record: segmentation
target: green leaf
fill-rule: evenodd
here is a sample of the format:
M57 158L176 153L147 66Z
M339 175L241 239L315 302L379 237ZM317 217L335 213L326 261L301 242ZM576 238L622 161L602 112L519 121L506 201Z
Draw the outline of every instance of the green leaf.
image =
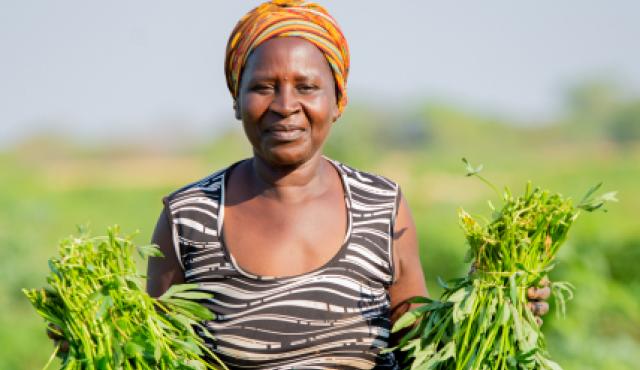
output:
M162 352L161 347L160 345L157 345L153 346L153 356L155 361L158 362L159 362L162 356Z
M190 339L188 337L186 340L174 339L174 342L178 344L183 348L188 350L189 351L194 353L201 354L201 350L199 346Z
M516 355L516 360L520 363L529 363L534 361L533 357L538 350L539 350L537 347L526 352L522 352Z
M404 314L398 319L395 322L392 328L392 333L398 332L398 331L410 326L414 324L418 318L422 315L422 312L416 310L412 310Z
M558 364L550 360L543 357L542 356L541 361L544 365L545 369L552 370L563 370Z
M444 289L449 289L449 287L447 283L439 276L436 277L438 285L442 287Z
M110 296L102 296L104 297L101 301L101 303L97 312L96 313L95 318L98 319L102 319L110 308L113 306L114 302L113 298Z
M178 298L193 300L202 299L209 299L213 297L213 294L205 292L178 292L174 294L173 293L173 297Z
M535 322L535 318L533 318L533 314L529 312L528 314L532 317L528 320L523 318L522 323L521 321L523 333L524 345L521 346L524 351L538 350L537 344L539 336L539 328ZM534 322L535 327L531 325L531 322Z
M191 301L180 299L168 298L162 301L170 307L176 308L181 310L185 313L194 317L200 320L212 320L214 317L213 313L208 309L198 303Z
M483 167L483 166L481 163L478 167L474 168L469 162L466 158L462 158L462 160L465 165L467 172L466 176L471 176L476 174L482 171Z
M185 363L187 367L188 370L206 370L207 368L205 364L200 361L196 360L186 360Z
M451 302L453 303L460 302L466 297L468 293L466 289L458 289L452 294L448 297L447 302Z
M510 308L509 303L505 303L502 305L502 309L500 319L501 317L500 324L502 325L506 325L509 321L511 317L511 312Z
M416 350L419 350L420 344L421 341L419 339L415 339L408 342L408 343L400 348L400 351L407 352L414 352L414 354Z
M521 348L526 347L527 342L526 339L522 322L523 320L522 318L513 304L508 304L513 320L514 336Z
M177 284L173 285L163 294L159 297L158 296L158 300L163 301L169 298L172 298L175 293L198 289L198 284L192 284Z
M438 365L445 362L451 358L455 358L455 344L453 341L449 341L445 346L434 355L429 357L427 361L420 366L415 369L418 370L425 370L436 369ZM447 368L446 366L443 368Z
M126 353L127 357L132 358L140 356L143 356L144 352L144 347L137 343L132 341L126 343L124 348Z
M411 364L411 368L409 369L413 370L417 369L432 353L423 350L415 354L415 357Z
M111 368L109 365L109 360L106 356L102 356L95 361L95 366L97 370L111 370Z
M429 311L432 311L440 309L444 307L447 307L451 304L446 304L438 301L434 301L434 302L420 306L412 310L407 312L398 319L393 325L392 332L396 332L411 325L419 318Z
M458 290L465 294L463 300L454 304L453 309L453 318L454 324L458 324L468 317L472 312L475 306L475 302L477 293L473 286L468 286L467 288Z
M475 257L475 255L473 249L469 248L466 252L463 261L465 263L469 263L473 261Z
M517 301L517 289L516 280L515 281L516 274L514 272L513 274L509 276L509 281L510 295L511 303L515 305Z
M198 335L202 337L204 336L205 337L214 340L216 339L211 333L208 328L198 325L199 330Z
M428 297L420 296L416 296L408 299L404 302L411 303L433 303L434 301L434 300Z
M432 343L425 347L421 349L415 354L415 358L411 366L411 370L419 368L427 360L434 356L436 352L436 343Z
M588 190L586 194L577 206L577 207L586 211L590 212L594 211L603 207L605 203L610 202L617 202L618 200L616 196L618 192L614 191L608 192L594 198L593 194L601 187L602 183L599 183Z
M156 244L152 244L150 245L137 246L137 250L139 254L142 258L153 257L164 257L164 255Z
M450 358L455 358L455 343L451 340L438 354L440 357L440 362L442 362Z
M57 268L55 264L56 261L52 260L54 259L49 259L48 261L48 265L51 272L59 277L63 277L62 276L60 272Z
M591 187L583 197L580 203L584 203L588 201L591 196L601 187L603 183L601 182Z

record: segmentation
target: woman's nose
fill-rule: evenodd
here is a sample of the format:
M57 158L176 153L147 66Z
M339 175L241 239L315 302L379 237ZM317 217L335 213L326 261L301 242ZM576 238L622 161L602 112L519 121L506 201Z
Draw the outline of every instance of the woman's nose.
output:
M293 114L299 111L300 105L294 90L294 88L288 85L284 85L277 89L273 100L270 107L272 111L280 115L285 117Z

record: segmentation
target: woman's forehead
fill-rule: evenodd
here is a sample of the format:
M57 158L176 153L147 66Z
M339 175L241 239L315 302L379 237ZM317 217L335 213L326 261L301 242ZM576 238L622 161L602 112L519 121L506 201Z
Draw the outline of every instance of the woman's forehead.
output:
M270 77L275 74L297 74L305 76L312 76L323 77L333 79L333 74L330 66L323 53L312 43L304 39L297 37L278 37L266 41L255 49L250 55L245 66L245 73L250 73L252 78Z

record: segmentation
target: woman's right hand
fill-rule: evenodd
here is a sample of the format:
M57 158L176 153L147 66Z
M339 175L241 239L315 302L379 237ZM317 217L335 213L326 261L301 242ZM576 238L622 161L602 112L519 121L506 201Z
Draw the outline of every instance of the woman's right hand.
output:
M61 328L54 324L49 324L47 328L47 333L48 337L54 341L54 345L58 348L58 355L66 355L69 350L69 343L62 334Z

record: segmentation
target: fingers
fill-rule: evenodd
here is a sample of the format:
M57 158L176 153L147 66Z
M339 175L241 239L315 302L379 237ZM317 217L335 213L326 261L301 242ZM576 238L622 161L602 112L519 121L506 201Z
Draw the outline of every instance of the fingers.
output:
M528 309L532 312L535 316L536 323L540 326L544 323L540 316L547 314L549 310L549 305L546 301L549 297L551 293L550 284L549 280L545 275L538 284L538 287L531 287L527 289L527 294L529 301L527 304Z
M547 300L551 294L550 283L548 277L544 276L539 282L537 287L530 287L527 291L527 295L530 300Z
M64 354L65 354L69 352L69 342L66 340L58 340L54 343L58 346L59 346L58 352Z
M539 285L539 286L544 287L549 287L550 285L550 281L547 276L545 276L540 280Z
M534 287L529 287L527 291L527 295L530 300L544 300L548 299L551 293L551 290L549 286L545 286L547 287L538 288Z
M49 324L47 328L47 335L49 338L54 340L58 340L63 338L62 331L59 327L53 324Z
M47 333L48 337L54 341L54 345L59 347L58 353L62 354L66 354L69 350L69 343L64 337L61 328L53 324L49 324L47 328Z
M547 302L541 301L531 301L527 303L527 306L535 316L541 316L546 314L549 310L549 306Z

